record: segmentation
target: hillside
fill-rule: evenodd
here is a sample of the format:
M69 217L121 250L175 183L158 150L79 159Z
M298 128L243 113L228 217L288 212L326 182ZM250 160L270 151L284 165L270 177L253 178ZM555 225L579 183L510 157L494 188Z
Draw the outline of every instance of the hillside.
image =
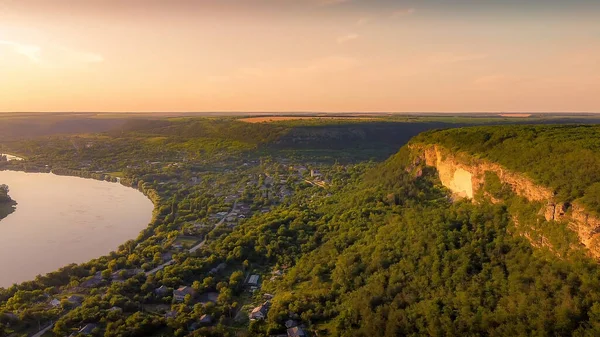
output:
M600 296L596 280L600 275L598 264L577 250L559 259L552 250L534 248L525 236L519 235L510 205L481 199L477 204L459 200L450 202L434 168L413 164L418 155L406 147L385 163L372 170L323 209L322 245L311 252L300 257L295 267L275 289L278 295L269 318L273 323L282 321L288 311L300 312L303 320L310 322L324 334L335 336L467 335L582 335L598 331L598 306L595 302ZM537 218L537 209L521 205L519 212Z
M556 189L575 191L568 179L546 184L524 168L540 173L535 164L502 158L502 153L539 150L551 139L562 139L556 154L575 160L561 144L571 144L570 152L582 153L597 140L570 134L594 136L596 127L546 126L481 127L425 132L384 161L375 163L364 158L382 159L417 131L433 128L438 123L398 123L394 122L324 123L319 121L250 125L233 120L179 119L127 123L120 132L56 137L4 144L27 160L7 163L7 169L52 170L57 173L112 180L136 187L153 198L156 206L153 222L138 237L123 244L117 251L84 264L68 266L58 271L0 291L0 313L19 315L16 319L0 319L0 332L31 334L37 327L55 323L49 335L66 336L89 324L98 325L94 336L266 336L285 334L290 318L313 335L325 336L510 335L596 335L600 333L600 266L594 256L594 240L584 241L582 237L590 227L572 225L577 205L586 210L586 189L577 194L554 193ZM539 163L552 166L554 180L560 178L559 172L578 171L580 162L560 160L548 155ZM268 299L265 319L249 320L249 313ZM185 285L198 293L176 301L174 291ZM487 132L484 138L497 139L496 133L514 135L504 141L469 140ZM179 245L206 242L198 251L183 250ZM82 297L80 306L66 303L74 292ZM211 324L196 325L204 314L215 318ZM258 275L259 284L250 286L243 280ZM239 217L219 218L235 210ZM49 307L51 299L57 299L62 304ZM356 144L363 142L361 151L355 151Z

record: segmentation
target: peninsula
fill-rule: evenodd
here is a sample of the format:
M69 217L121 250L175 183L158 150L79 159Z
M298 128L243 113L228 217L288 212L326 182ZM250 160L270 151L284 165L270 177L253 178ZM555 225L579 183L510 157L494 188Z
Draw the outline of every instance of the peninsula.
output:
M16 202L8 195L9 191L9 187L8 186L4 184L0 184L0 220L4 218L10 214L15 211Z

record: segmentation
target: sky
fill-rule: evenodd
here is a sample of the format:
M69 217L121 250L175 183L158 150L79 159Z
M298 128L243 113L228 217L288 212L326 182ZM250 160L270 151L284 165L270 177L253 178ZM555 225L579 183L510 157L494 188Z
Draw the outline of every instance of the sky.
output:
M211 111L293 112L298 111L333 112L600 112L600 0L196 0L0 0L0 111L192 112Z

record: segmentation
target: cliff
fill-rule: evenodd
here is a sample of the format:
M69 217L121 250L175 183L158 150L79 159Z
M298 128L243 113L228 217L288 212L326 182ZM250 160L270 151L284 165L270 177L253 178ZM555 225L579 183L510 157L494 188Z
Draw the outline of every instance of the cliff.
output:
M508 187L517 195L533 202L537 202L542 204L539 214L549 221L563 221L568 223L568 228L576 233L581 244L586 247L590 254L596 259L600 259L600 219L587 211L579 203L566 204L556 200L554 191L546 187L537 185L526 176L517 172L512 172L498 164L494 163L461 153L452 152L438 145L411 144L410 148L415 157L414 165L424 165L436 168L441 182L446 187L451 190L455 198L464 198L473 199L480 193L493 202L501 202L483 191L486 181L486 172L495 173L503 184Z

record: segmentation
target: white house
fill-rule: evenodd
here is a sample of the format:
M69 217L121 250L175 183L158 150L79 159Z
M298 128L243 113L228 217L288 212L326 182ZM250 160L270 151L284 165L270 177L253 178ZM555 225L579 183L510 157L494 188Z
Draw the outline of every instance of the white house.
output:
M247 283L248 285L253 286L257 286L258 284L259 279L259 275L251 275Z

